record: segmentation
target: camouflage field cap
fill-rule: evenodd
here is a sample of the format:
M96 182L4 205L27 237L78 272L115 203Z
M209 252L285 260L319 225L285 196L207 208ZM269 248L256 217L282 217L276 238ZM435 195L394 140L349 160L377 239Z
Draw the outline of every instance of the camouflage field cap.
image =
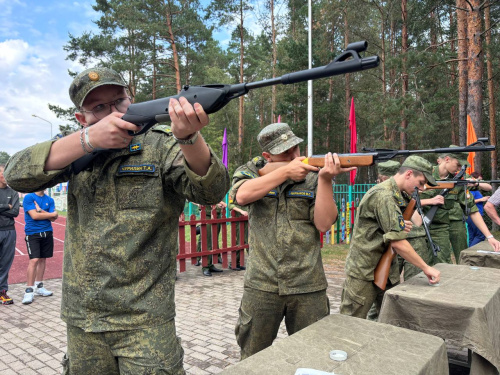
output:
M119 73L111 69L102 67L95 67L83 71L77 75L71 84L69 90L70 98L77 108L80 109L87 95L95 88L105 85L116 85L124 87L127 87L127 85Z
M378 172L379 175L388 176L393 176L397 173L401 166L401 165L398 161L392 160L387 160L389 161L382 162L377 164L377 168Z
M441 157L449 156L449 157L457 159L461 165L464 165L469 166L467 159L469 155L469 153L467 152L458 152L454 153L451 149L450 152L442 154ZM456 145L451 145L449 147L451 148L460 147Z
M436 186L437 184L432 174L432 165L429 161L419 156L413 155L410 156L403 162L402 167L405 167L422 172L426 178L429 185Z
M280 154L304 141L295 135L290 128L288 124L284 123L274 123L267 126L258 134L257 139L261 147L262 151L275 155Z

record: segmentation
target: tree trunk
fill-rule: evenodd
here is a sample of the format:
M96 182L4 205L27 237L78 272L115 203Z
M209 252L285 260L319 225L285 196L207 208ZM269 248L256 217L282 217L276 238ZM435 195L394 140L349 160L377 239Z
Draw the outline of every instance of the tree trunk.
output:
M468 73L467 75L467 51L468 47L467 34L467 12L462 10L468 8L466 0L457 0L456 4L457 6L458 55L459 95L459 112L458 116L459 130L459 145L465 145L466 141L467 115L467 103L468 99L467 86Z
M481 11L480 6L482 0L467 0L472 7L467 16L468 50L468 95L467 112L472 121L477 137L482 136L482 79L483 71L481 31L482 27ZM474 164L475 164L475 170L481 170L481 153L476 153Z
M169 1L167 6L166 13L166 21L169 35L169 39L172 50L174 65L177 92L181 92L181 80L180 75L179 58L175 40L175 37L173 32L172 21L171 2Z
M386 92L387 92L386 87L386 67L385 63L386 59L385 50L385 22L383 10L381 7L377 7L380 13L381 19L381 31L380 29L381 37L381 62L382 76L382 80L381 84L382 84L383 107L382 112L384 117L383 118L384 123L383 127L384 137L384 141L387 141L389 137L388 134L388 130L385 115L386 111L385 109L387 97Z
M243 0L240 0L240 83L243 83L244 75L243 77L244 72L243 67L244 69L244 37L243 28L244 24L243 11ZM243 142L244 132L244 97L240 95L239 102L239 111L238 134L239 134L238 141L238 147L241 152Z
M408 83L407 62L408 41L407 16L407 0L402 0L401 4L402 10L402 56L403 54L402 63L402 97L404 102L408 89ZM400 149L407 149L407 133L408 121L406 117L406 105L403 104L403 108L401 110L402 121L401 122Z
M459 144L458 135L458 128L457 107L455 104L450 107L450 114L451 132L452 144ZM451 78L450 79L450 86L453 91L456 85L457 73L457 68L456 64L452 62L450 65ZM450 47L451 52L452 56L455 52L455 41L452 39ZM449 20L451 26L453 23L453 11L450 11Z
M344 135L345 133L344 140L344 152L348 152L350 149L350 139L348 130L349 128L349 119L350 99L351 95L350 84L350 74L345 74L345 118ZM345 44L344 48L346 48L349 43L348 26L347 12L347 8L345 8L344 13L344 44Z
M273 80L276 76L277 53L276 46L276 31L275 27L274 8L274 0L270 0L271 19L272 39L272 74ZM272 123L276 123L276 84L271 87L272 94L271 92L272 97L271 106L272 111L271 113L272 119Z
M497 145L497 139L495 119L496 115L494 86L493 77L493 72L491 50L491 30L490 9L489 5L492 3L489 0L485 10L485 29L487 30L486 35L486 44L487 48L486 57L488 85L489 107L490 144ZM490 153L491 159L491 179L497 179L497 170L498 166L497 157L497 149Z
M395 58L396 54L395 22L393 16L391 15L390 39L390 43L391 57ZM395 99L396 94L395 91L395 85L396 75L395 68L392 66L389 72L390 82L390 89L389 93L391 99ZM389 134L389 139L392 146L394 142L396 137L396 131L393 126Z

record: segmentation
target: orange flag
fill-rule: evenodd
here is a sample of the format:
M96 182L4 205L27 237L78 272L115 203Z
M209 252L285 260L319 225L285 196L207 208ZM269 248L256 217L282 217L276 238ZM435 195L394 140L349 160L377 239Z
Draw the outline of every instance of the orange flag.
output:
M477 141L477 137L473 126L472 121L469 115L467 115L467 145L471 144ZM466 169L466 173L470 175L474 170L474 166L475 152L469 152L469 156L468 156L467 160L470 165L471 166Z

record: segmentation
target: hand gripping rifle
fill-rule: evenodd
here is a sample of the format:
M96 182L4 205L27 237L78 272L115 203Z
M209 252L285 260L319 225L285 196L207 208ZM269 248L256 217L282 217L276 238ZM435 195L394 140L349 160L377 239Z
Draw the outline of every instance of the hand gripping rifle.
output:
M367 49L368 43L364 41L350 43L344 52L335 58L332 62L325 66L286 74L281 77L254 82L230 85L218 84L212 84L197 86L185 86L178 95L144 102L131 104L122 119L142 127L137 133L129 131L130 135L138 135L144 133L157 123L170 121L168 109L170 99L184 97L192 104L197 103L201 104L207 114L215 113L228 104L231 100L246 94L252 89L275 85L280 83L285 85L359 71L374 68L379 65L379 56L361 58L359 54ZM108 150L98 150L75 161L72 165L75 175L83 170L98 154Z
M405 157L416 154L421 154L432 153L443 154L449 152L484 152L496 150L494 145L487 145L489 138L479 138L478 141L466 146L449 148L440 148L421 150L404 150L382 149L369 149L363 148L363 153L338 154L340 160L341 166L345 168L357 166L369 166L373 165L377 162L389 160L401 156ZM274 162L266 164L263 168L259 169L259 175L262 176L280 167L287 165L290 162ZM313 155L303 160L303 163L318 167L324 167L324 155Z

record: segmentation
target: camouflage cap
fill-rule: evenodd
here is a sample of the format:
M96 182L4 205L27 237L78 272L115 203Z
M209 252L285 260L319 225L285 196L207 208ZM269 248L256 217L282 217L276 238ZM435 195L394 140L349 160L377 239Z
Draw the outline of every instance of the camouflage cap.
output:
M388 176L392 176L396 174L401 166L401 165L398 161L392 160L387 160L389 161L382 162L377 164L377 168L378 172L379 175Z
M127 85L119 73L111 69L102 67L95 67L83 71L76 76L70 86L69 91L70 98L77 108L80 109L87 95L96 88L105 85L119 85L117 86L127 87Z
M290 128L288 124L284 123L274 123L267 126L258 134L257 139L261 147L262 151L270 153L274 155L280 154L304 141L295 135Z
M432 174L432 165L429 161L419 156L414 155L407 157L401 166L405 167L422 172L427 179L427 183L432 186L436 186L437 184Z
M441 155L442 157L449 156L449 157L457 159L460 164L463 165L469 166L467 159L470 153L466 152L455 152L455 153L450 150L450 152L444 153ZM460 146L454 145L450 145L449 148L455 148Z

